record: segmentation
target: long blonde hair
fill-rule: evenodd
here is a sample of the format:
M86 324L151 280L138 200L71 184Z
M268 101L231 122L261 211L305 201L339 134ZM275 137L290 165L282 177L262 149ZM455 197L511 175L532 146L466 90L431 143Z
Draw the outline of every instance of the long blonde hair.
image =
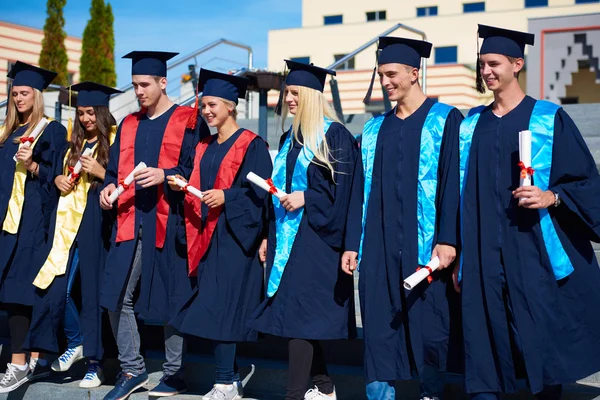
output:
M11 134L22 124L20 119L21 115L18 111L15 100L14 101L10 92L9 94L9 100L7 106L7 114L4 122L0 129L0 145L1 147ZM44 116L44 101L42 92L35 88L32 88L33 92L33 105L31 118L27 129L21 137L27 137L34 129L38 123ZM14 143L19 143L20 137L14 139Z
M297 141L308 148L314 155L313 161L317 164L327 168L331 173L332 178L335 182L334 172L335 172L332 162L335 160L331 153L325 136L324 127L324 118L328 118L336 122L340 123L336 113L326 99L323 93L317 90L302 86L298 86L298 100L297 111L294 117L292 126L291 139ZM285 121L289 113L289 107L284 100L282 107L282 130L286 133ZM299 137L300 128L302 128L302 141ZM316 144L320 141L320 145Z

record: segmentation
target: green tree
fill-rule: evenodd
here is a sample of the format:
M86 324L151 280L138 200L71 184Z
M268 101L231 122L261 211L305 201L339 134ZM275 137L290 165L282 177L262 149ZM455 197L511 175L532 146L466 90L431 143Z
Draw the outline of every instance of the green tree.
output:
M114 35L113 26L114 18L112 12L112 8L110 4L105 5L104 0L92 0L90 11L90 17L84 31L82 45L82 52L80 68L80 77L82 81L92 81L112 87L116 86L116 77L114 61Z
M66 4L66 0L47 0L47 18L44 27L44 38L42 41L42 50L40 54L39 61L39 67L57 72L58 76L53 83L64 86L68 85L68 69L67 71L68 58L65 45L66 34L64 30L64 26L65 22L63 14L63 9Z
M111 4L109 3L105 6L104 24L103 41L105 66L102 77L103 81L102 83L108 86L115 87L117 82L117 79L115 70L114 49L115 45L114 30L114 18Z

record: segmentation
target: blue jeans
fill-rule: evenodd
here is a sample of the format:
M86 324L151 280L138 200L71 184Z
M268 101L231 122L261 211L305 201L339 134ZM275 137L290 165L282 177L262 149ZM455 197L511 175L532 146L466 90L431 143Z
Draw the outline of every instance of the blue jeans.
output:
M80 326L79 317L79 313L71 297L71 292L75 278L79 269L79 260L78 249L76 248L74 252L68 275L66 300L64 320L64 330L67 340L67 347L70 349L83 345L83 337Z
M142 272L142 242L140 233L135 249L134 258L122 303L117 311L108 311L112 331L117 343L120 364L123 372L138 376L146 372L145 362L140 353L140 336L138 330L137 321L134 311L134 293ZM185 351L185 341L181 333L170 325L166 325L164 329L166 361L163 365L163 373L167 376L178 376L183 377L183 355Z

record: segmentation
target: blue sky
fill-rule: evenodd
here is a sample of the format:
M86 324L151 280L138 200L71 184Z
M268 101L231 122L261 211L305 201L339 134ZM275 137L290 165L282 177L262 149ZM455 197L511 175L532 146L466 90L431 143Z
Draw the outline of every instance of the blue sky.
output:
M301 0L218 0L214 1L198 0L111 0L115 20L115 53L118 82L119 88L130 82L130 61L119 58L132 50L155 50L174 51L184 54L190 53L199 48L220 38L236 41L252 47L254 55L254 67L265 68L267 63L268 41L268 30L298 27L301 25ZM46 16L46 0L0 0L0 20L42 29ZM221 45L197 59L198 63L211 69L221 70L245 66L247 59L247 52ZM66 22L65 29L68 35L81 37L89 16L90 0L69 0L64 10L64 14Z

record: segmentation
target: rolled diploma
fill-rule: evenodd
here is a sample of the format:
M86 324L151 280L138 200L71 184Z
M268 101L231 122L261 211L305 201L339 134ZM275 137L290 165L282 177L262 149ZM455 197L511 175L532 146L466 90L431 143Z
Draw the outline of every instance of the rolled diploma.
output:
M174 178L174 183L182 189L187 187L187 191L193 195L201 199L203 198L203 195L201 191L194 187L189 185L188 183L178 178Z
M34 141L42 132L45 128L46 126L49 122L46 118L42 118L28 137L33 138ZM24 142L26 143L21 144L19 148L24 147L30 147L32 143L28 142ZM13 158L14 161L17 162L16 155Z
M127 185L131 185L134 179L134 176L138 171L147 167L145 163L144 162L140 162L128 176L124 179L124 183ZM112 193L109 199L110 203L114 203L117 199L125 190L125 188L121 185L119 185L117 189Z
M519 132L519 154L520 160L524 165L527 168L531 167L531 150L532 134L530 130L527 130ZM524 178L520 174L520 186L531 186L531 176L528 172Z
M430 275L429 269L425 267L420 269L414 273L404 280L404 285L403 285L406 290L411 290ZM439 258L435 256L427 265L431 270L433 272L437 270L439 266Z
M82 168L82 165L80 160L78 160L73 169L73 174L78 175L79 175L80 172ZM86 149L85 149L82 155L84 156L88 156L92 155L93 151L93 149L92 148L88 148ZM69 179L73 181L72 174L69 174Z
M267 182L267 181L259 176L252 172L249 172L246 177L249 181L255 184L265 191L270 192L271 188L271 187ZM279 189L276 188L277 192L273 195L280 199L282 198L282 197L287 195L288 194L284 192Z

